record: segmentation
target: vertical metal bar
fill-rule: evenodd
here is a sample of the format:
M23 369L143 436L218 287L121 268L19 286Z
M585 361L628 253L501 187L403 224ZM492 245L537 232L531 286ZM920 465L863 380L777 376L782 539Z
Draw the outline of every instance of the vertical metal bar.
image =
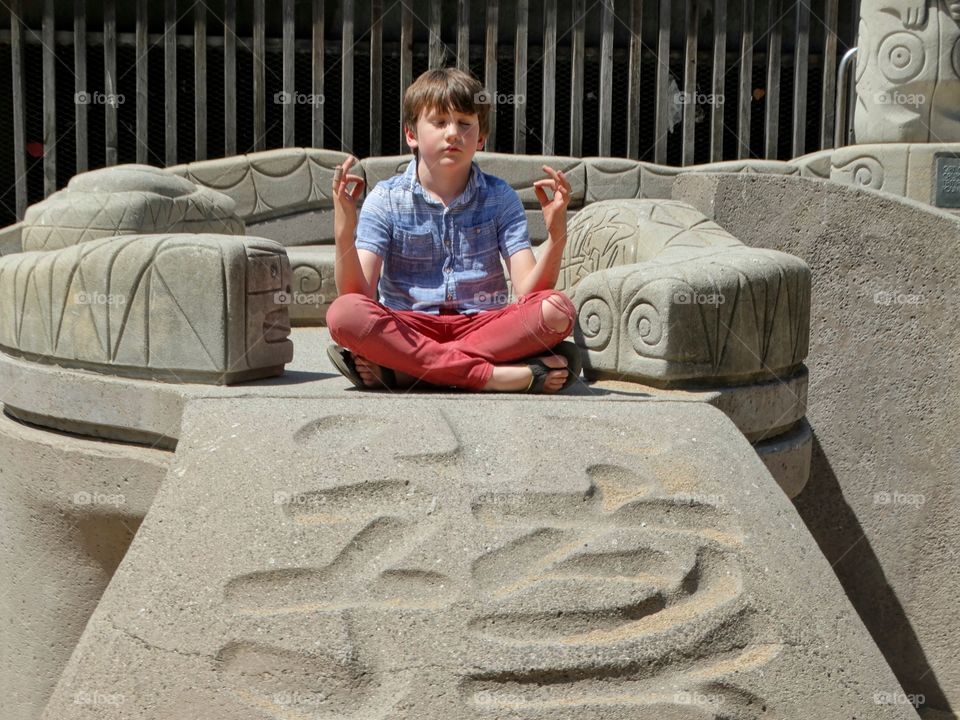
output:
M323 0L313 0L312 7L312 90L314 97L317 101L312 106L312 146L320 148L324 147L324 108L325 102L324 91L324 55L325 51L324 36L324 11ZM319 102L322 97L324 102Z
M165 162L167 166L176 165L178 161L177 142L177 90L176 67L176 0L165 0L164 34L164 61L165 83L164 89L165 109Z
M412 84L412 57L413 35L413 13L408 3L402 3L401 28L401 125L401 150L406 151L407 146L405 136L403 113L403 101L407 88Z
M517 0L517 29L515 37L514 126L514 145L513 152L523 155L526 151L526 112L527 74L529 7L529 0Z
M103 48L104 54L104 75L106 95L104 108L105 114L105 163L108 167L118 164L117 101L116 42L116 13L114 0L103 0L104 42Z
M443 67L445 55L441 32L442 20L442 7L441 0L430 0L429 13L429 56L428 60L430 69L434 69Z
M743 0L743 13L740 61L738 100L738 124L737 128L738 144L737 159L747 159L750 154L751 116L752 91L753 81L752 77L753 71L754 0Z
M712 162L717 162L723 160L723 142L725 95L725 69L727 34L727 0L714 0L714 48L712 74L711 109L711 134L710 157Z
M825 34L823 54L822 106L821 125L821 149L831 148L834 144L834 131L836 119L836 86L838 31L838 0L825 0L824 27Z
M383 0L372 0L371 9L372 25L370 39L370 155L382 155L382 39L383 17Z
M810 9L809 0L797 0L797 23L795 49L793 113L793 136L792 157L799 157L805 153L807 109L808 73L809 57Z
M54 47L55 37L53 0L44 0L41 31L42 37L43 135L44 198L56 191L56 111L55 60Z
M254 130L254 151L262 151L266 146L266 128L265 105L266 99L265 76L265 7L264 0L253 0L253 98L254 106L253 110Z
M556 81L556 68L557 54L556 49L557 27L557 0L544 0L543 74L542 83L542 153L546 155L553 155L555 143Z
M836 105L837 111L834 147L840 148L848 144L850 131L848 127L849 109L854 105L851 98L854 83L850 82L855 66L855 57L858 53L858 48L854 47L847 51L840 61L838 73L838 84L836 98Z
M10 19L12 66L12 100L15 188L16 213L17 221L22 220L27 206L27 194L24 97L24 65L21 0L10 0Z
M341 113L341 151L353 153L353 124L354 114L353 110L354 90L354 56L353 52L354 40L354 5L353 0L345 0L343 7L343 24L341 54L342 80L341 87L342 98Z
M224 115L225 127L224 146L225 156L235 155L237 151L236 128L236 85L237 81L236 64L236 0L225 0L224 19Z
M470 9L469 0L458 0L457 7L457 67L464 71L469 71L469 51Z
M207 9L204 2L197 2L194 6L194 122L195 145L194 160L207 160L207 88L206 15Z
M570 152L573 157L580 157L582 153L584 80L585 52L585 21L586 7L585 0L573 0L573 29L571 41L572 47L571 74L571 89Z
M613 0L603 0L601 18L601 57L599 97L599 156L610 156L611 146L612 85L613 79Z
M695 154L695 121L698 96L697 85L697 65L699 10L697 0L686 0L685 16L686 20L686 35L684 89L684 101L682 109L682 131L683 135L682 154L682 165L689 165L694 162Z
M282 119L283 147L295 147L295 66L295 49L294 4L293 0L283 0L282 5L282 82L284 103L282 109Z
M657 72L655 113L656 111L654 153L654 162L658 164L665 164L667 159L667 140L670 129L669 124L669 117L672 98L669 97L669 79L671 15L671 0L660 0L659 10L658 61Z
M781 42L782 27L781 16L782 0L769 0L769 17L767 80L766 97L765 148L765 158L776 160L778 153L780 96Z
M497 84L497 52L498 30L498 0L488 0L486 18L485 51L485 67L484 86L490 97L489 132L487 140L484 146L485 150L494 151L496 147L496 100L498 95Z
M137 0L136 15L136 143L136 157L138 163L144 164L148 163L148 101L149 97L148 82L148 9L146 0Z
M639 117L642 57L643 46L642 39L642 22L643 0L632 0L630 18L629 73L628 103L627 114L627 156L633 159L639 159Z
M82 100L87 98L86 94L87 86L87 71L86 54L87 50L86 35L86 15L85 0L74 0L74 35L75 119L76 157L75 172L80 173L88 170L88 104ZM22 107L15 97L14 102L15 112Z

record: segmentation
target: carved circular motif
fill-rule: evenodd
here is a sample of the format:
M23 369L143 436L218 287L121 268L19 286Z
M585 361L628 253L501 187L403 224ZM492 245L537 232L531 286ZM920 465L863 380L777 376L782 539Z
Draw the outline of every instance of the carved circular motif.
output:
M613 330L614 318L611 308L604 300L595 297L587 300L581 305L578 318L578 322L583 334L584 344L589 350L599 351L603 349L609 344Z
M954 45L952 56L953 67L954 71L959 78L960 76L960 39L957 39Z
M880 47L878 60L880 69L884 76L892 82L901 83L914 79L920 74L924 67L926 56L926 50L922 40L914 34L906 32L897 32L885 38Z
M663 337L663 323L657 309L649 303L640 301L630 312L628 324L629 336L635 350L641 355L645 354L646 349L657 345Z

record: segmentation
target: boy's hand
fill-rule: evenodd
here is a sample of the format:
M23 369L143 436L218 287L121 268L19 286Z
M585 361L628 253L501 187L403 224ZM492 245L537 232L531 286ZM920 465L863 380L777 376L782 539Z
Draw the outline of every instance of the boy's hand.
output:
M572 187L562 171L558 172L549 166L543 164L544 171L552 177L534 182L535 192L540 202L548 234L553 238L565 240L566 230L566 213L570 200ZM545 187L550 188L553 192L553 199L548 198Z
M357 226L357 206L365 185L364 180L358 175L348 174L349 168L357 161L351 154L342 164L335 167L332 188L332 192L335 214L334 232L336 237L339 237L345 232L351 235Z

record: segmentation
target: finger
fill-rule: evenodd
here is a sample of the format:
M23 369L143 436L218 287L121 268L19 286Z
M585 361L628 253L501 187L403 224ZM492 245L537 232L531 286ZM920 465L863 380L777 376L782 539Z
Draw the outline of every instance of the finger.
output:
M549 204L550 200L542 186L535 185L535 192L539 201L541 206L545 206Z
M354 201L359 200L362 194L364 189L365 183L363 179L355 176L351 176L356 178L356 184L354 189L351 194Z
M557 184L554 180L548 179L545 179L534 182L534 187L548 187L556 193L557 188Z
M334 170L332 185L335 194L340 194L341 186L345 172L341 165L337 165Z
M567 177L563 171L559 171L559 176L562 181L563 185L567 188L568 191L573 189Z

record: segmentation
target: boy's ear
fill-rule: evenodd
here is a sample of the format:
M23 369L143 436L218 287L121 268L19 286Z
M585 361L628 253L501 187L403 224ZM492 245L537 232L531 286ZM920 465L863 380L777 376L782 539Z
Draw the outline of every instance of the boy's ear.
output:
M413 150L418 147L418 142L415 134L408 126L404 126L405 139L408 146L410 148Z
M486 136L480 136L478 139L477 151L483 150L484 145L486 140Z

